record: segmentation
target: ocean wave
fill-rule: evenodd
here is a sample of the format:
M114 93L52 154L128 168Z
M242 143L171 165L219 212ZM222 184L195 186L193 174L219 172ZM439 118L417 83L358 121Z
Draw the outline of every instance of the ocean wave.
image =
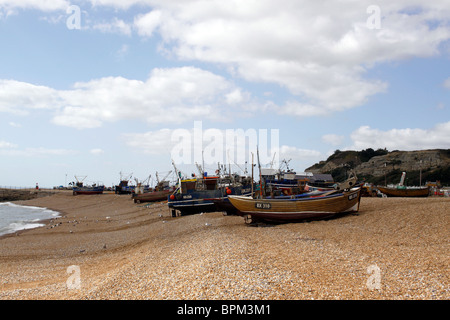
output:
M43 207L28 206L20 205L9 202L4 203L0 203L0 235L11 233L21 230L37 228L45 225L41 221L61 216L60 213Z

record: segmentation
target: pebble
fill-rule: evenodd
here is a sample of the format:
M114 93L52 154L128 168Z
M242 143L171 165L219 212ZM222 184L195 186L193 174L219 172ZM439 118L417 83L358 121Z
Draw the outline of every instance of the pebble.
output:
M50 198L33 200L28 203L62 210L70 215L81 214L91 221L102 220L109 214L111 223L88 226L86 222L77 223L77 231L70 236L48 230L23 232L21 237L0 239L0 255L2 259L0 266L0 299L225 299L229 300L266 299L294 300L303 299L450 299L449 287L448 254L449 200L432 198L423 199L363 198L358 216L350 215L331 220L271 225L271 228L253 228L246 225L240 216L224 216L220 213L208 213L172 218L165 204L152 206L142 211L125 197L112 197L105 195L96 199L55 195ZM79 265L81 272L81 290L67 290L66 283L69 276L66 271L70 265ZM379 277L380 289L370 289L367 285L369 277ZM57 227L69 232L67 217ZM77 254L72 250L75 243L82 248Z

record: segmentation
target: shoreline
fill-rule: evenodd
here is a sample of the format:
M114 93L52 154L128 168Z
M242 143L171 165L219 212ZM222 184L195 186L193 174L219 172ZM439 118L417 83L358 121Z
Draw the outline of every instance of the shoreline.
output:
M18 204L17 201L2 201L0 204L7 203L9 203L23 207L29 207L34 209L39 208L37 209L48 210L58 214L57 216L52 217L44 219L36 220L32 221L34 222L32 223L39 224L39 226L25 228L8 232L3 234L0 234L0 240L5 237L16 236L25 231L34 229L44 227L52 220L61 216L62 214L61 212L55 211L45 207L40 207L29 205Z
M172 218L166 202L136 205L129 195L106 194L85 196L59 192L51 196L13 203L43 207L60 213L60 217L47 220L45 226L0 236L0 299L142 299L235 300L362 299L413 300L430 299L445 300L450 298L449 285L449 241L447 232L450 224L450 198L362 198L359 213L326 220L252 227L245 225L243 218L238 216L225 216L220 212L208 213ZM69 284L78 275L81 284L75 289ZM67 272L70 266L79 266L80 273Z

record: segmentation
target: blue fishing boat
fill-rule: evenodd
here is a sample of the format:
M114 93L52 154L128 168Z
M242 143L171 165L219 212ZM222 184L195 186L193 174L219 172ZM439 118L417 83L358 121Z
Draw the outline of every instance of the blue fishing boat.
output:
M74 184L72 189L73 191L73 195L87 195L98 194L102 194L105 188L104 185L97 184L93 184L90 186L85 186L83 182L86 177L86 176L81 177L79 176L75 176L76 180L77 180L76 184Z
M98 185L88 186L78 185L73 187L73 195L87 195L98 194L102 194L104 190L104 186L96 186Z
M251 178L236 175L223 177L217 176L203 176L202 178L186 179L180 179L178 187L168 198L168 206L172 211L172 216L185 215L206 212L223 211L229 214L234 214L235 209L226 198L230 195L251 195L252 190L251 183Z

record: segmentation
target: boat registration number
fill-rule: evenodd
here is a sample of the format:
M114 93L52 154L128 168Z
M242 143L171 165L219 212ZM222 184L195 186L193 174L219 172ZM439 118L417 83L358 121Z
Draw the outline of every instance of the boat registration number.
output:
M255 208L260 209L271 209L271 205L270 203L266 203L256 202L255 204Z
M348 196L348 200L350 200L355 199L358 195L359 194L356 193L352 194Z

